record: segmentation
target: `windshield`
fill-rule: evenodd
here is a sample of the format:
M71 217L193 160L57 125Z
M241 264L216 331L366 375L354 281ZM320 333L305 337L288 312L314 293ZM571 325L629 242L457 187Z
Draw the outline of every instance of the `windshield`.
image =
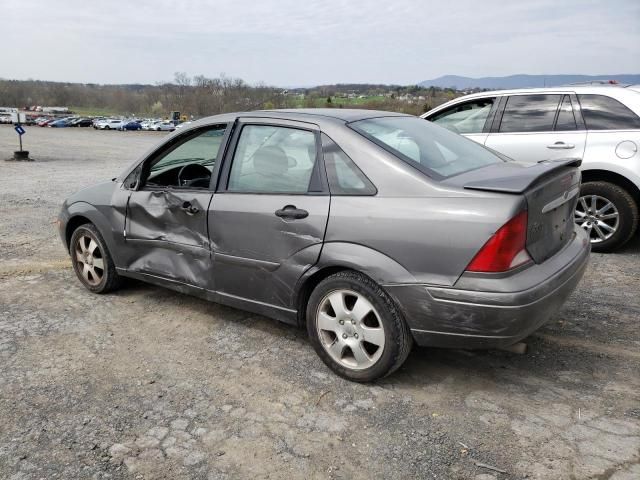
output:
M448 177L491 164L503 162L507 160L473 141L435 125L423 119L412 117L381 117L352 122L349 126L369 139L429 176L439 179Z

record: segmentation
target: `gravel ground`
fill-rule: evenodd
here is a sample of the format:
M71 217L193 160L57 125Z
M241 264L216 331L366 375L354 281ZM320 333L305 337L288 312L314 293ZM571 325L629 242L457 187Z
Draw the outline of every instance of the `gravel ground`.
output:
M116 293L103 296L89 294L77 281L52 223L64 198L78 189L115 174L165 135L152 132L99 132L88 129L49 129L30 127L23 141L37 162L21 163L0 161L0 479L295 478L554 479L640 479L640 237L619 254L595 255L577 292L544 328L528 339L530 353L520 356L500 351L455 351L415 348L401 371L372 385L352 384L331 374L314 353L303 331L251 314L136 282ZM0 126L0 158L10 157L18 141L10 126Z

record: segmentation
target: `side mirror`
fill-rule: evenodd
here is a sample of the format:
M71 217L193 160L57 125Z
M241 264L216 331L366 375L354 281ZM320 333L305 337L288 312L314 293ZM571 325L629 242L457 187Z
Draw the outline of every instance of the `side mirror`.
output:
M128 175L123 183L126 189L133 190L137 188L140 178L141 171L141 167L138 167Z

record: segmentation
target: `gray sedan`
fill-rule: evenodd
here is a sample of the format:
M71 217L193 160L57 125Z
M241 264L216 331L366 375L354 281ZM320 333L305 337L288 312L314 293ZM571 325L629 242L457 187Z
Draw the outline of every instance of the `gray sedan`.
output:
M106 293L120 286L122 277L131 277L301 326L305 325L314 348L325 363L336 373L354 381L369 381L391 373L404 362L413 344L438 347L485 348L510 346L540 327L561 305L576 286L586 268L590 247L584 230L574 227L573 216L580 185L579 159L562 159L529 164L516 163L460 136L415 117L387 112L338 109L314 109L226 114L206 118L172 134L116 178L81 191L66 199L59 217L60 233L79 280L93 293Z

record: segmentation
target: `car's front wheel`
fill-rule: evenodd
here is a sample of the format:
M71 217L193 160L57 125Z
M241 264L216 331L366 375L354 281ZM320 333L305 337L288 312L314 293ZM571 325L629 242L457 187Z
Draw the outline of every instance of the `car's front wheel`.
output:
M122 279L118 274L110 254L101 235L95 226L91 224L83 224L73 232L70 243L70 252L75 273L83 285L89 290L95 293L107 293L119 287Z
M638 223L638 206L629 192L617 185L603 181L585 182L581 188L580 195L574 217L577 224L586 230L590 238L592 250L596 252L610 252L624 245L635 233Z
M343 271L330 276L320 282L313 291L308 301L306 313L308 333L315 350L327 366L339 375L350 380L361 382L368 382L387 375L398 369L406 359L412 347L412 337L400 312L392 300L381 287L369 278L359 273L351 271Z

